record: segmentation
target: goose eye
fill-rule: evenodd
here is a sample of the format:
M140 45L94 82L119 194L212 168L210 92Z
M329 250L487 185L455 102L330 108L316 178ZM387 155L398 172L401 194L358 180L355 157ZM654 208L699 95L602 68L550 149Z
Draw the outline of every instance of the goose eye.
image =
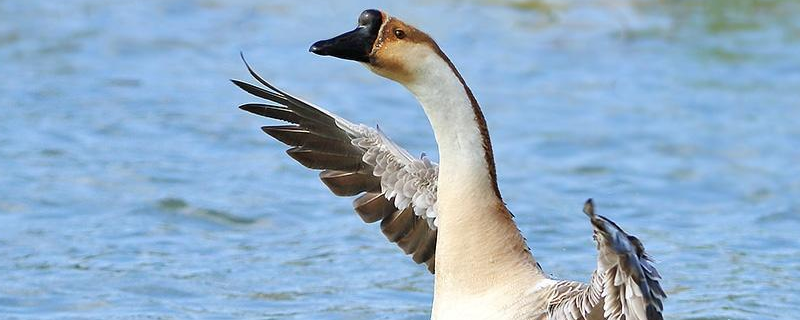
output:
M395 30L394 29L394 34L398 39L402 39L405 38L406 35L405 32L399 29Z

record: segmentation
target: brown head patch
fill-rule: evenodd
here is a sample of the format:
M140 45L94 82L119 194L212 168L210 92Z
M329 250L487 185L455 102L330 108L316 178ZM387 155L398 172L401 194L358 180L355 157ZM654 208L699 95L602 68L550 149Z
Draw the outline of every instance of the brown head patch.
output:
M409 59L413 59L418 58L415 52L421 46L427 46L438 50L438 48L433 40L425 33L399 20L385 14L385 22L381 29L370 54L370 60L369 67L377 74L402 83L406 83L413 80L414 71L408 68L414 64L407 61Z

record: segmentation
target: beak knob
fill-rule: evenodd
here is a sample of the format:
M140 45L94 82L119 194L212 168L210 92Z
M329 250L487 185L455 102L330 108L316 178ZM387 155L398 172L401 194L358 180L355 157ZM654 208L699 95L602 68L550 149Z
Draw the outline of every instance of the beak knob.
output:
M343 59L351 60L368 63L370 60L369 56L376 40L382 24L382 15L378 10L371 9L363 11L358 20L358 26L353 30L330 39L318 41L310 46L309 51L314 54L337 57Z

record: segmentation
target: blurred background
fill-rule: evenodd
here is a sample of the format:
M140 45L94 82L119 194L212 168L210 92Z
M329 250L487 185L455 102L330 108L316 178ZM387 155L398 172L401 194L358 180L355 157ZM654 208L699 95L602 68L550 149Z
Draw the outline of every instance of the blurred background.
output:
M664 310L666 319L790 319L800 312L800 196L800 2L789 0L589 0L365 1L307 2L285 0L66 1L0 0L0 301L1 319L429 319L433 277L385 240L375 225L364 225L352 211L349 199L334 198L312 173L284 155L284 147L258 130L271 122L236 109L237 105L255 100L229 83L228 78L250 79L238 56L242 50L253 66L273 83L354 121L377 125L413 153L426 152L436 158L436 148L428 123L414 99L398 85L374 75L356 63L312 55L306 51L311 43L352 29L362 9L379 7L430 33L459 68L484 109L494 141L501 191L544 269L559 279L587 280L595 265L590 225L580 211L585 198L594 197L599 210L642 239L659 264L669 296Z

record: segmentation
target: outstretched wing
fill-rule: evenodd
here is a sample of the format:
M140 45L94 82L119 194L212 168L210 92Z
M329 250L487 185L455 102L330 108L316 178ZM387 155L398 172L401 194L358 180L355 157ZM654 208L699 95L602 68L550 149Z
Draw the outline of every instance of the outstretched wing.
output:
M232 79L234 84L252 95L271 101L276 104L253 103L241 105L241 109L263 116L284 121L291 124L261 127L263 131L288 146L287 154L306 167L321 170L320 179L337 196L350 196L361 195L353 201L354 209L366 223L381 221L381 230L388 239L396 244L417 263L425 263L430 271L434 272L434 263L436 236L436 184L439 166L424 156L416 159L392 141L378 129L374 129L365 125L352 123L334 114L282 91L267 82L254 72L245 61L248 70L254 79L267 88Z
M637 238L628 234L612 221L602 216L595 214L593 202L590 198L584 205L584 212L590 219L594 229L594 238L597 244L598 252L597 268L588 285L569 281L555 283L549 306L550 319L562 319L566 320L591 319L602 316L602 319L615 320L662 320L663 300L667 297L659 282L661 278L652 261L646 253L641 241Z

